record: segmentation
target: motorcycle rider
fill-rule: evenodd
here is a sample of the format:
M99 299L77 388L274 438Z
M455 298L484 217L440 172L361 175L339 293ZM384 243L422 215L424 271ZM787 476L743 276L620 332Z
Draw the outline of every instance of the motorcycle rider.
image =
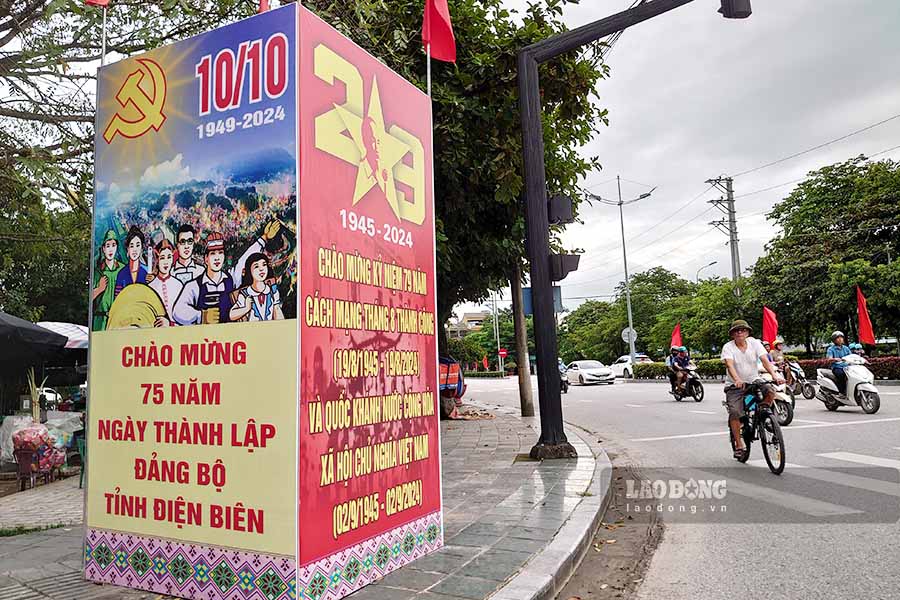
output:
M861 356L865 357L865 351L862 345L858 343L851 343L849 347L850 347L852 353Z
M735 448L734 457L739 459L744 453L744 441L740 435L741 427L740 419L744 412L744 388L747 383L756 383L761 389L764 403L771 406L775 398L775 391L773 385L758 378L758 370L757 361L761 361L763 367L772 377L776 385L785 381L769 360L767 352L761 343L750 336L751 329L746 320L739 319L734 321L729 331L732 340L724 345L720 356L726 365L727 373L725 391L729 423Z
M678 346L676 355L673 357L672 366L676 376L676 386L679 390L684 388L684 382L687 376L690 360L686 347L682 346Z
M670 393L674 395L676 389L677 379L677 375L673 365L675 359L678 353L679 346L671 346L670 354L666 359L665 364L666 364L671 388Z
M846 389L847 379L845 371L848 366L848 362L841 360L852 353L850 348L845 345L845 337L842 331L834 331L831 337L832 341L832 345L828 348L826 357L831 361L831 369L836 379L839 392L846 395Z

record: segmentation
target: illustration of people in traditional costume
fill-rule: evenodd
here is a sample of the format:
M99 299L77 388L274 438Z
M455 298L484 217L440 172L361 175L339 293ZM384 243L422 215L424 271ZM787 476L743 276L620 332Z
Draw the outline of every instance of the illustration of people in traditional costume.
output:
M248 258L255 253L262 253L267 242L275 237L281 229L280 221L275 220L266 225L262 236L249 246L230 272L225 268L225 245L223 236L216 232L209 234L206 241L205 262L206 268L200 276L186 283L174 306L173 313L174 321L181 325L224 323L229 321L232 304L232 294L235 290L234 280L241 279Z
M92 287L93 317L92 329L96 331L105 329L107 324L109 311L115 296L115 285L118 272L124 266L116 258L118 250L118 241L114 231L110 229L106 233L101 242L98 261L94 269Z
M261 321L280 320L284 319L278 287L273 282L273 277L269 259L264 253L253 253L247 259L240 288L232 294L233 298L233 305L230 310L230 317L232 321L249 321L254 322Z
M176 249L174 265L172 269L172 275L180 281L183 285L201 276L205 270L203 265L197 263L194 257L194 253L196 240L196 231L190 224L183 224L179 228L176 234Z
M155 258L156 272L149 285L161 299L166 312L165 316L158 316L154 326L163 327L174 325L173 312L176 301L185 285L173 274L175 247L168 239L163 239L155 246Z
M127 233L125 240L125 246L128 262L119 271L115 280L115 295L118 296L125 287L137 283L147 283L147 279L148 271L145 265L140 262L146 245L146 240L144 235L137 226L132 226Z

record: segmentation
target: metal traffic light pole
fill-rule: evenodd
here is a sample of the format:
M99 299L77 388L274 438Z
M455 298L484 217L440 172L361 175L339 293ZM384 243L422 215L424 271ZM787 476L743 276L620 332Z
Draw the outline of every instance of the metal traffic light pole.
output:
M654 0L636 7L525 47L518 54L518 71L523 142L526 212L527 248L530 257L541 431L538 442L531 450L531 457L535 459L576 457L577 453L565 435L562 415L559 372L557 366L557 333L555 325L549 246L549 226L543 136L541 117L539 65L585 45L689 3L694 0ZM727 18L744 18L750 15L750 0L721 0L721 13Z

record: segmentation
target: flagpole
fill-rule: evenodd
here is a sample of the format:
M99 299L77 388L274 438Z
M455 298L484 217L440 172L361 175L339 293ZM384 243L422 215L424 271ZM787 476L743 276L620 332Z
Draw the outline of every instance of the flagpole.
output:
M427 64L427 92L430 99L432 95L432 85L431 62L431 45L430 41L426 46Z
M101 66L105 66L106 56L106 49L107 27L107 7L103 5L102 14L102 38L101 61Z

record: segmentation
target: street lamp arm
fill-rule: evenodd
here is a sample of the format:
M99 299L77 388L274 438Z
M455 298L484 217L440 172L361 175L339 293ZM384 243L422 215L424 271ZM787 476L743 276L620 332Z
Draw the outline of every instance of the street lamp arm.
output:
M522 49L519 54L528 54L538 63L543 63L562 54L598 40L669 11L689 3L694 0L654 0L640 5L634 8L621 12L562 34L537 42Z

